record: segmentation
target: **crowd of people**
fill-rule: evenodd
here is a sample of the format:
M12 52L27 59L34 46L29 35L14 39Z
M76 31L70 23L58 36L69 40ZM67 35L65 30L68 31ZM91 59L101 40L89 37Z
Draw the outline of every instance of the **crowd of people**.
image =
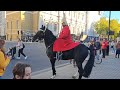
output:
M105 56L109 56L109 52L111 48L111 53L115 54L115 58L119 58L120 52L120 41L117 42L113 40L111 41L109 41L105 38L101 40L97 39L96 41L94 38L88 43L88 46L91 46L91 44L94 48L95 55L102 54L102 58L105 58Z

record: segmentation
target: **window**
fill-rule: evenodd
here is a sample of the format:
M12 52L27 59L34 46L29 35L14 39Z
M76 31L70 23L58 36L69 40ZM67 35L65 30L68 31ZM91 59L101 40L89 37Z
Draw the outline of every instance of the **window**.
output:
M17 28L18 30L19 25L19 21L18 20L16 22Z
M78 12L76 15L76 19L78 19Z
M80 13L78 13L78 18L79 20Z
M69 17L70 15L70 10L69 12Z
M58 30L57 29L57 24L54 24L54 31Z
M11 22L11 30L12 28L12 20Z
M75 31L74 30L74 26L73 29L73 34Z
M82 15L82 21L84 19L84 15Z
M68 25L70 28L70 23Z
M9 23L7 21L7 30L9 27Z
M98 15L102 14L100 13L102 12L98 11Z
M75 16L75 10L74 12L74 18Z

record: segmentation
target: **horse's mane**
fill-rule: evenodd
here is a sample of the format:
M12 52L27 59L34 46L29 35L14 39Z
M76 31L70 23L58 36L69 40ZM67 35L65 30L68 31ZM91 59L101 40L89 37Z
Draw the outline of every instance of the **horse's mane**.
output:
M51 30L47 29L46 28L45 36L46 44L48 45L54 43L55 39L56 41L56 36L53 34Z

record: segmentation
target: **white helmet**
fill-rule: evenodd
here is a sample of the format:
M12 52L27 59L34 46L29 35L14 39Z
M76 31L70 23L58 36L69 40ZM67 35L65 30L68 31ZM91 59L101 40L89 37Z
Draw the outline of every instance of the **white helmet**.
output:
M65 13L63 13L63 17L62 22L64 25L68 25L68 22L67 24Z

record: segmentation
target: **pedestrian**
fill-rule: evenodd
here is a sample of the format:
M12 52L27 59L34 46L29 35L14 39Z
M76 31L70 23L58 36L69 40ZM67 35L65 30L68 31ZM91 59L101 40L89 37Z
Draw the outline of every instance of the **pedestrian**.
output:
M101 52L101 44L99 39L97 39L95 43L96 49L96 58L99 59Z
M31 79L31 70L32 72L31 67L29 64L22 63L20 62L18 63L14 66L12 73L13 73L13 79Z
M22 41L22 39L21 41L19 37L18 40L18 44L15 46L18 47L19 51L18 49L18 55L17 59L20 59L20 54L22 54L25 58L26 60L27 58L27 57L23 52L23 51L25 47L25 46Z
M5 47L4 49L5 43L5 41L1 39L0 40L0 79L2 79L2 77L5 72L6 68L8 65L11 59L11 56L7 56L5 53Z
M115 44L114 40L112 40L111 45L112 53L115 53Z
M96 48L95 43L92 39L89 44L89 48L91 52L92 51L94 54L94 58L96 54Z
M102 47L102 58L106 58L105 57L107 46L104 38L103 40L102 45L101 49Z
M119 40L116 46L116 53L115 58L117 58L117 55L119 59L120 49L120 42Z
M15 56L14 56L16 53L16 46L12 47L10 47L7 52L7 53L5 54L10 55L13 57L10 59L15 59Z
M106 38L105 42L106 44L106 55L109 56L109 42Z

